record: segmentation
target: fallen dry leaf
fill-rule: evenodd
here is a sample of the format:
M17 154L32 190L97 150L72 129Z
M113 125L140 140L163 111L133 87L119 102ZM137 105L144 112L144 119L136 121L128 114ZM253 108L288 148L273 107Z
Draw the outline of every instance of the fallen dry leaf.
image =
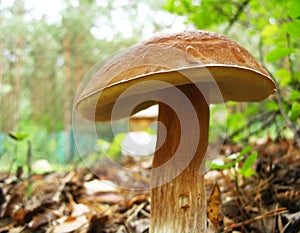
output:
M52 232L55 233L66 233L74 231L80 228L84 225L88 223L88 218L87 220L86 216L82 215L83 216L74 217L76 216L63 217L58 220L58 222L62 222L54 228Z
M150 217L150 212L149 181L149 177L145 176L142 172L135 176L119 171L113 171L109 167L99 169L96 176L87 169L73 170L59 173L35 174L29 177L24 176L22 180L16 178L15 174L9 173L0 173L0 232L18 233L43 232L61 233L65 232L80 233L126 233L130 232L143 233L148 232ZM256 149L261 154L255 168L260 178L242 179L238 190L228 170L208 171L205 177L206 188L213 191L208 194L208 212L209 226L208 233L216 233L229 231L236 232L245 232L245 226L252 232L270 232L275 229L281 231L286 228L286 232L299 226L299 187L296 185L300 183L299 175L300 153L290 143L288 148L282 144L276 144L271 148L273 152L272 159L268 157L270 152L266 148L270 148L269 143ZM121 189L115 185L126 182L133 187L146 187L145 191L129 190ZM222 156L238 152L241 148L231 145L223 147ZM141 166L142 159L130 165L134 168ZM293 221L289 218L294 213L298 215ZM272 211L275 203L277 203L276 212ZM222 191L222 203L220 197L220 187ZM217 179L219 184L214 184ZM284 211L278 211L285 207Z
M221 221L223 217L220 212L221 208L221 194L220 189L218 183L215 183L213 190L209 198L208 199L208 204L209 202L207 209L207 216L210 221L214 226L217 230L220 226L220 219Z
M93 195L99 193L115 192L119 192L119 190L114 183L108 180L104 180L94 179L94 180L87 182L85 182L84 186L88 195Z

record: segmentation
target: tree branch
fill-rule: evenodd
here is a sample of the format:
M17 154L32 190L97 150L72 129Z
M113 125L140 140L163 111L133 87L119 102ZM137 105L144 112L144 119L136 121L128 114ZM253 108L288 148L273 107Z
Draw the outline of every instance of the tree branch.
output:
M227 142L233 137L239 134L247 129L254 123L260 121L264 121L264 124L258 129L248 133L250 134L247 136L252 135L256 133L261 130L265 129L267 127L272 123L273 123L276 117L279 112L268 111L252 118L249 120L248 121L246 125L238 129L231 134L227 137L226 136L225 142Z
M227 27L225 28L224 33L225 34L227 34L230 30L235 22L236 22L246 6L249 4L250 0L245 0L245 1L241 3L241 4L238 8L236 13L229 21L229 23Z
M274 78L273 79L276 84L277 88L277 90L276 97L278 105L280 112L282 115L288 127L290 128L294 135L294 138L298 148L300 149L300 135L299 135L296 127L293 123L289 118L286 113L283 107L281 93L281 91L276 82Z
M296 80L295 81L295 76L294 67L293 69L294 65L293 60L292 61L291 54L288 54L289 68L291 79L291 83L294 84L295 84ZM289 33L286 33L287 44L288 48L291 48L291 42Z
M262 40L260 40L259 47L259 49L260 61L263 66L271 76L273 80L275 83L277 91L276 94L276 98L279 109L279 110L285 121L287 126L290 128L294 135L294 138L298 148L300 149L300 136L297 130L297 128L289 118L287 115L286 111L284 109L282 101L281 92L280 88L277 83L272 74L267 68L265 65L264 61L263 50L263 45ZM292 76L292 73L291 74Z

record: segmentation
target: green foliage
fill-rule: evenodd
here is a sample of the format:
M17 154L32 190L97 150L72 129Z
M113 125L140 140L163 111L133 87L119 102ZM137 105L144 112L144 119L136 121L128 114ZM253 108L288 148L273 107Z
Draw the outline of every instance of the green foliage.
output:
M257 160L258 154L256 151L251 153L250 156L249 153L250 153L252 149L249 145L243 149L243 150L236 154L234 154L228 157L221 161L219 160L212 161L207 164L210 168L216 170L235 169L237 173L240 173L243 177L248 178L256 174L253 168L253 166Z
M1 139L3 143L3 149L1 155L0 153L0 158L1 170L3 170L15 172L19 165L20 166L25 166L27 165L28 145L27 141L29 136L25 133L21 132L16 132L14 133L10 133L6 135Z
M3 143L3 148L0 152L0 160L1 168L5 170L11 170L15 171L18 166L25 168L32 165L35 161L40 160L47 160L52 166L56 170L62 170L62 168L73 164L66 164L67 162L71 162L66 155L66 145L65 141L67 137L63 131L52 133L49 132L46 127L47 126L43 127L29 122L25 123L20 123L18 132L13 134L15 138L21 138L17 140L6 134L1 140ZM31 157L29 162L28 160L29 146L28 142L31 141ZM34 167L31 169L35 172L38 172L38 168ZM73 163L76 158L74 154ZM23 172L27 172L26 168ZM22 138L24 140L19 140Z
M295 120L299 119L300 115L300 103L296 102L292 103L292 106L288 114L290 119L293 121L297 121Z
M252 152L254 153L250 154L244 162L241 168L241 173L243 177L248 178L254 175L255 175L255 171L253 170L253 166L257 159L258 155L258 153L256 152Z
M289 101L296 101L300 100L300 92L296 90L293 90L290 92Z
M28 138L28 135L24 133L16 132L18 133L9 133L9 136L13 139L17 141L22 141L27 138Z
M125 137L125 133L120 133L116 135L115 136L112 142L109 142L103 139L99 139L98 142L100 146L101 153L108 156L114 160L119 160L121 155L122 143Z
M294 132L300 130L300 116L299 112L300 90L300 1L296 0L281 1L277 0L260 1L256 0L246 1L218 1L204 0L200 1L190 0L168 0L164 8L173 13L187 17L187 23L193 24L197 29L206 29L222 33L246 47L268 70L274 78L280 90L283 108L279 108L277 100L275 96L264 102L252 104L239 104L227 103L228 114L227 129L228 136L232 136L229 140L236 141L249 138L250 134L258 137L268 134L277 137L290 137L292 132L290 126L286 127L285 123L286 119L282 115L284 110L295 128Z
M272 62L280 59L286 57L286 56L291 54L293 51L292 49L288 48L276 48L272 50L266 54L266 61L268 62Z
M62 0L62 8L57 10L59 14L54 18L48 16L46 12L40 12L41 9L32 7L23 0L13 0L4 2L0 16L0 35L1 69L0 106L0 135L13 131L28 133L28 138L32 143L34 160L46 158L52 163L62 163L74 158L75 151L70 130L73 102L78 88L88 71L97 63L104 60L107 56L130 46L138 41L141 36L148 36L148 29L155 30L173 26L166 23L158 23L152 13L156 10L160 12L161 2L149 2L145 0L123 4L118 1L74 0ZM0 138L0 143L6 146L0 146L0 155L6 162L14 151L13 141ZM147 30L145 30L145 21L140 19L139 6L146 7L149 3L149 15L142 15L147 21ZM112 140L113 135L106 126L103 138ZM132 30L119 24L122 19L132 23ZM20 153L24 150L19 146Z
M219 24L227 20L226 14L227 15L236 10L236 6L229 1L220 0L222 1L213 1L208 0L204 1L180 0L168 0L164 8L172 13L176 13L183 16L187 16L188 22L192 22L197 28L213 28L217 24ZM218 17L215 15L218 14Z
M38 19L32 18L31 9L25 9L24 1L15 0L11 7L2 9L0 16L1 22L0 27L1 53L3 57L1 66L3 75L0 90L0 132L21 132L28 135L27 139L32 142L34 159L45 158L54 163L64 161L62 151L68 142L61 139L69 132L68 128L71 123L66 117L71 112L73 100L80 81L92 66L107 55L127 47L136 42L143 33L144 29L144 23L137 20L137 5L147 0L130 3L120 9L116 1L107 1L106 7L98 3L102 1L84 0L75 2L68 0L64 0L64 7L60 13L61 19L54 22L45 16ZM296 0L281 1L277 0L260 1L256 0L229 1L203 0L167 0L164 9L187 18L187 23L192 24L199 29L208 29L222 33L243 45L269 70L276 81L281 91L283 108L292 123L300 130L300 114L299 110L300 94L300 1ZM267 102L246 104L227 103L227 132L233 142L248 139L251 135L260 136L268 134L276 136L293 136L286 125L282 116L278 114L280 110L275 97L271 97ZM132 36L128 39L117 29L114 23L112 11L116 14L116 10L121 10L126 13L126 17L135 23ZM6 136L0 151L3 159L8 162L15 152L15 141ZM117 157L119 149L117 144L112 141L113 133L106 126L103 138L109 142L109 146L113 148L107 153ZM21 140L18 146L18 155L25 154L27 144ZM158 30L165 27L151 18L151 25ZM101 31L102 27L111 29L111 34ZM25 162L25 156L17 156L21 163ZM216 128L222 129L221 124L214 122ZM67 79L66 68L70 68L70 74ZM66 84L70 84L70 90L66 90ZM66 105L67 99L71 103L69 107ZM152 1L152 5L158 6L157 2ZM16 139L23 137L15 134Z
M33 123L27 123L23 122L25 123L20 123L20 124L19 128L21 132L23 132L28 135L28 141L29 139L32 143L32 149L33 159L35 160L47 158L48 161L52 163L59 163L59 153L60 155L59 148L59 143L61 143L58 139L59 137L63 137L58 133L52 134L48 132L47 128ZM51 155L53 156L48 156Z

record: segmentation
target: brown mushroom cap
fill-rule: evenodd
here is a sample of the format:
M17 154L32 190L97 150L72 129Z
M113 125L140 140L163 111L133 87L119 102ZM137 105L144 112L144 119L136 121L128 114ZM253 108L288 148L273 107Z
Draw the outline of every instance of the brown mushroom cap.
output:
M137 100L151 100L134 107L133 114L150 106L157 102L151 99L157 92L162 91L161 86L155 86L155 82L144 82L147 81L161 81L166 82L173 86L178 86L198 82L212 83L212 81L216 83L219 90L210 90L210 103L217 103L223 101L245 101L249 102L262 100L266 98L276 90L275 84L266 70L260 65L256 61L248 51L236 43L223 36L216 33L205 31L186 31L181 33L167 34L160 35L131 47L120 54L104 65L89 82L77 100L77 108L82 115L90 120L101 121L110 121L112 110L117 99L121 103L118 107L116 118L128 117L127 110ZM122 98L119 98L122 93L137 84L141 84L140 88L133 95ZM221 101L216 94L221 92L223 98Z

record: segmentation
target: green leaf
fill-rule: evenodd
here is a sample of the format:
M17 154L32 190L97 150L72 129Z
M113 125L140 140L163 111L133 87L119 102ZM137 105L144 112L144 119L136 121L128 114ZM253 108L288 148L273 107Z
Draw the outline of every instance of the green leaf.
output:
M289 16L294 17L292 18L296 18L300 17L300 1L298 0L291 0L287 1L289 2L288 12Z
M252 146L248 146L244 148L240 153L241 156L243 156L250 152L252 148L250 147Z
M212 161L213 162L208 161L207 164L208 167L210 167L210 169L215 170L223 170L228 169L234 167L236 163L231 163L219 164L215 163Z
M117 134L113 140L114 141L110 144L110 148L108 154L114 159L118 159L121 153L122 147L122 142L123 142L125 137L125 133L120 133L118 134Z
M223 170L228 169L234 167L235 167L236 164L242 160L242 158L238 156L239 157L233 156L235 157L230 157L230 156L221 161L223 162L221 165L219 159L211 161L208 161L207 164L211 169L216 170Z
M222 170L232 168L236 166L236 164L243 160L245 154L247 154L250 150L251 152L251 147L249 146L245 148L241 151L241 152L233 154L230 155L223 160L222 159L222 163L220 165L220 160L218 159L211 161L209 161L206 163L208 167L209 167L214 170Z
M272 36L279 31L279 29L277 25L268 25L264 27L261 33L261 36L264 37L268 37Z
M285 69L279 69L275 72L275 76L279 81L280 86L285 86L289 84L290 82L290 74L289 70Z
M290 54L293 50L289 48L277 48L273 50L268 53L267 53L266 57L266 61L270 62L278 60Z
M292 105L292 107L289 113L289 118L293 121L297 120L300 116L300 103L296 102L295 101Z
M176 0L170 0L168 1L167 1L163 8L164 9L170 11L172 13L174 13L175 9L174 11L175 1Z
M299 38L300 36L300 20L293 20L295 21L290 22L286 25L286 29L289 34L297 38Z
M254 115L252 114L256 115L259 109L259 105L256 104L250 105L250 103L245 112L246 115Z
M241 113L234 113L236 114L232 114L227 117L227 126L230 131L234 131L239 128L245 126L247 122L244 115Z
M23 133L9 133L9 136L13 139L17 141L21 141L27 138L29 136L27 134Z
M279 109L277 102L273 101L268 101L266 104L267 109L271 111L278 111Z
M255 172L252 167L256 160L257 160L258 154L257 152L253 152L245 161L242 166L241 171L242 177L243 175L246 179L247 178L255 174Z
M300 98L300 91L296 90L292 90L290 94L289 101L298 101Z
M34 190L34 186L32 182L31 181L28 185L27 190L27 196L30 197L32 196Z
M116 135L111 143L105 140L101 139L98 140L98 143L101 148L101 152L105 153L108 156L113 159L119 159L121 152L122 147L121 145L124 140L125 136L125 134L124 133L120 133Z

